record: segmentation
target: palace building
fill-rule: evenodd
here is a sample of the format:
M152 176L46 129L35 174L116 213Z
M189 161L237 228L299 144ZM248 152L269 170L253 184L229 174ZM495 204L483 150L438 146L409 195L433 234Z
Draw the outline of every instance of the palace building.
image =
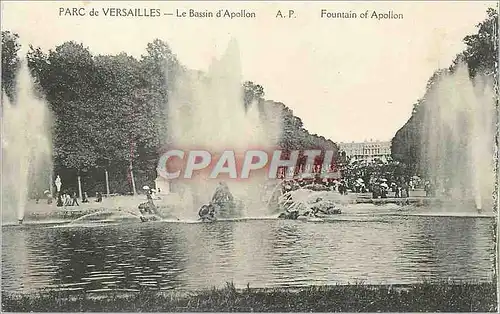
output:
M354 142L346 143L342 142L338 143L339 151L344 151L351 162L356 161L363 160L368 162L372 162L376 159L379 159L384 162L388 162L390 160L391 152L391 142L389 141L384 142L380 141L369 141L365 142Z

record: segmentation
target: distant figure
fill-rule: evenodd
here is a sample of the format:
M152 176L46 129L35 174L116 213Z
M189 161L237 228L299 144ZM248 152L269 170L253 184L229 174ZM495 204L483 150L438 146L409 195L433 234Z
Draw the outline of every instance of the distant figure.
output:
M380 189L381 187L380 192L381 190L380 194L381 198L387 198L388 190L388 188L384 185L380 185Z
M71 206L75 206L76 203L76 206L79 206L77 194L76 192L73 192L72 198L72 202Z
M96 202L102 202L102 194L100 192L96 192Z
M151 201L152 203L153 197L153 192L149 189L144 193L146 193L147 201L149 202Z
M426 197L428 197L432 196L432 187L430 181L426 181L424 186L424 190L426 194Z
M51 193L48 193L46 194L47 198L47 204L50 204L48 205L52 204L53 200L53 197Z
M359 182L356 182L354 186L354 188L356 193L360 193L361 188Z
M398 183L396 186L395 184L394 190L395 194L394 196L395 198L399 198L402 197L401 190L402 190L400 185Z
M408 192L410 192L410 188L409 184L408 184L405 182L407 181L403 182L402 189L402 194L404 193L405 196L401 196L407 198L408 198L410 193Z
M345 180L342 180L338 188L339 193L342 195L347 195L347 182L346 184Z
M64 194L63 192L63 198L64 206L72 206L72 202L71 198L69 194L65 192Z
M56 206L58 207L60 207L64 206L63 198L62 197L61 193L57 193L57 201Z
M404 183L401 187L401 198L408 198L409 196L408 186L405 184Z
M82 196L82 203L88 203L89 201L88 202L88 197L87 192L84 192Z
M379 183L377 182L375 182L372 187L372 198L374 199L378 199L381 195L381 188Z
M393 181L390 185L391 191L396 193L398 191L396 191L398 186L399 185L394 182Z

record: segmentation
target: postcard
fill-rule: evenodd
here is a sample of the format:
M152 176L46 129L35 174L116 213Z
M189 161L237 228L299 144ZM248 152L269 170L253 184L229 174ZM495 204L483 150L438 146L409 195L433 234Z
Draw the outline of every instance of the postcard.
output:
M1 95L2 312L498 312L498 306L498 2L494 1L355 1L240 1L3 1L1 5L2 56Z

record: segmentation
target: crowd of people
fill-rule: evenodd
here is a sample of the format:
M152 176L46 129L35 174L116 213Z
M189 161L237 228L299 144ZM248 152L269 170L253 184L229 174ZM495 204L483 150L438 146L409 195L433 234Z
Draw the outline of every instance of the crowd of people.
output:
M359 178L355 179L348 178L338 179L316 180L293 179L284 181L282 185L282 192L284 193L302 188L306 188L314 190L335 191L339 192L342 195L346 195L349 193L372 193L372 198L386 198L390 192L394 193L393 197L398 198L405 198L409 197L410 190L417 188L415 181L411 179L407 181L405 178L400 178L391 182L384 178L374 177L365 183L363 179Z
M56 192L55 198L56 200L56 206L58 207L77 206L81 206L77 199L79 198L77 192L62 191L64 192ZM45 195L47 199L47 204L53 204L54 197L49 191L45 191ZM81 203L89 203L89 198L87 192L83 192L81 199ZM102 193L96 191L95 202L102 202L102 197L103 199ZM36 197L36 203L39 203L40 198Z
M79 202L78 201L78 196L76 192L74 192L71 194L68 192L65 192L61 193L57 193L57 201L56 205L57 207L76 206L80 206ZM83 192L81 202L84 203L89 203L89 200L87 192ZM100 192L96 192L95 201L96 202L102 202L102 195Z
M396 162L385 163L378 161L373 162L361 162L346 165L341 171L340 179L323 179L318 175L311 179L302 179L299 174L296 178L289 180L284 180L282 187L282 193L306 187L313 190L325 190L336 191L343 195L350 193L371 193L372 198L385 198L389 197L400 198L408 198L410 195L410 191L417 189L424 189L427 196L434 196L434 186L429 182L424 182L419 176L409 176L405 170L404 166Z

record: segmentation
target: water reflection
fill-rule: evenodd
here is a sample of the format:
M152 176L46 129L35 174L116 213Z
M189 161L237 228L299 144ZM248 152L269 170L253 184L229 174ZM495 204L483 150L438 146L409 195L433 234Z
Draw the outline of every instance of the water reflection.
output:
M421 279L431 280L435 278L460 278L463 273L472 272L476 273L484 270L487 274L480 279L492 279L494 267L494 235L491 228L494 223L493 219L478 219L442 217L438 219L430 217L421 217L418 224L412 224L411 220L406 223L408 228L412 227L413 231L412 235L404 238L404 257L414 262L405 264L401 271L414 271L416 280Z
M50 228L41 226L2 227L2 271L3 289L10 291L27 291L47 287L69 290L100 291L104 290L171 289L197 289L223 285L230 280L241 288L249 284L254 287L295 286L343 283L361 281L368 283L408 283L426 279L457 279L492 280L494 260L493 219L485 218L418 217L404 216L375 221L339 221L328 223L309 223L275 220L271 221L225 222L210 224L169 224L165 223L135 224L94 227Z
M68 290L82 290L138 289L142 286L156 288L171 287L176 284L179 273L171 270L182 268L183 257L184 253L178 245L176 230L171 230L168 225L157 228L146 225L136 225L123 227L84 228L30 229L19 230L12 228L18 237L28 233L27 247L33 258L25 260L19 260L17 247L4 242L3 249L3 267L11 267L37 271L28 273L28 277L37 276L50 270L50 280L44 280L44 286L54 286ZM23 279L23 276L4 276L3 279L8 283Z
M185 230L185 240L184 244L189 255L184 269L182 273L183 285L188 289L196 289L199 285L200 280L206 280L207 286L218 286L232 280L231 276L235 262L233 258L234 246L234 228L235 224L224 222L218 224L191 224L183 226L177 225Z

